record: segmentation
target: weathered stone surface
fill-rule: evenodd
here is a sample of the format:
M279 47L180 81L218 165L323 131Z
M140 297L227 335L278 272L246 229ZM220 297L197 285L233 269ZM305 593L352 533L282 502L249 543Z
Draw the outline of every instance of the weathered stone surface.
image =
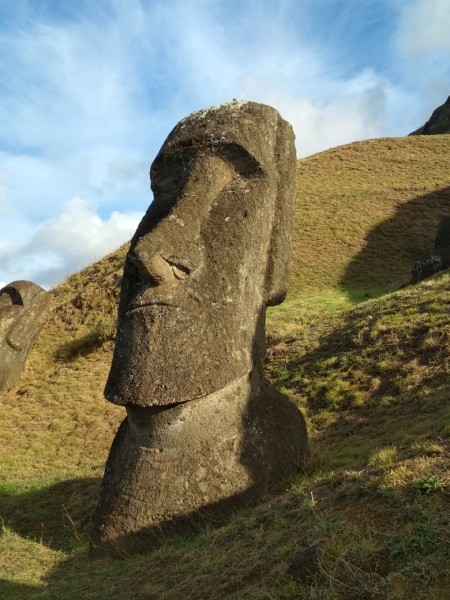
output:
M413 267L410 281L406 285L415 284L441 271L449 268L450 264L450 217L445 217L440 220L437 228L434 247L434 252L416 262Z
M424 135L445 134L450 133L450 96L443 105L434 110L430 118L423 126L408 135Z
M291 216L294 199L295 155L293 130L273 108L253 102L235 102L195 113L179 123L170 134L151 167L151 177L154 199L133 237L124 270L120 302L116 347L105 393L107 400L126 406L127 415L111 448L91 537L96 547L129 549L148 547L162 531L194 526L207 516L217 518L236 503L248 501L269 487L295 474L304 458L307 445L305 425L299 410L265 381L263 375L265 306L281 302L286 295L290 254Z
M436 254L431 255L418 261L414 264L412 271L410 283L413 284L417 283L431 276L444 269L443 259L440 255Z
M99 508L96 514L92 539L97 547L123 554L152 547L162 542L165 535L175 532L187 534L197 530L207 522L220 523L233 508L252 501L278 483L295 475L303 460L306 448L306 436L303 419L295 405L265 382L256 382L247 376L206 397L169 408L155 409L127 407L127 415L115 439L106 467Z
M18 381L25 365L26 360L36 338L46 320L50 304L50 295L43 289L30 281L14 281L0 290L0 391L6 390L14 386Z

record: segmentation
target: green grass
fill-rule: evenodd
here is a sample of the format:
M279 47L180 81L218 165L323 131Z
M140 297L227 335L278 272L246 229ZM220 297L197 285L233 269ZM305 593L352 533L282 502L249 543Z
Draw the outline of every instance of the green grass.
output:
M446 272L424 283L393 293L408 277L413 261L432 247L436 221L450 210L448 156L450 136L419 136L397 140L373 140L339 148L299 161L292 287L285 304L267 311L267 376L299 405L306 416L310 439L310 457L304 471L295 480L265 496L258 505L234 513L224 527L206 529L195 538L168 537L159 550L137 557L89 559L88 553L90 521L98 495L104 462L124 410L104 401L102 393L113 351L116 307L125 247L69 278L52 292L54 310L32 353L19 385L0 395L0 598L7 600L114 599L118 600L239 599L374 599L450 599L450 479L449 475L450 423L450 276ZM317 563L310 573L295 577L286 574L292 560L310 546L318 546Z

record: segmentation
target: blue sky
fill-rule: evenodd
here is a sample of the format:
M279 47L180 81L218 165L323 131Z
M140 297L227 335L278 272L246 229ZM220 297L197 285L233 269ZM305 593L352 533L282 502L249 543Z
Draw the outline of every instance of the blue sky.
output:
M295 128L299 158L352 141L374 137L403 136L423 124L450 93L450 1L446 0L94 0L0 0L0 282L6 283L16 279L30 279L48 287L63 280L65 276L114 249L130 237L151 200L148 172L151 161L176 122L194 110L238 98L272 104Z

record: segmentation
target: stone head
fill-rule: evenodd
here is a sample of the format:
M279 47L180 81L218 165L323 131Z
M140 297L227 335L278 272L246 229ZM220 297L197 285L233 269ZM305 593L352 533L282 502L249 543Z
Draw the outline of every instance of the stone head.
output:
M287 291L295 170L294 136L290 125L271 107L255 103L234 101L228 104L194 113L179 123L169 135L151 167L151 183L154 199L132 239L124 270L120 300L116 348L105 392L106 398L117 404L147 406L170 405L207 395L254 371L260 371L264 352L264 328L265 306L282 302Z
M50 302L50 295L39 286L29 281L15 281L0 289L0 390L8 389L17 383L25 364L26 359L35 339L46 320Z

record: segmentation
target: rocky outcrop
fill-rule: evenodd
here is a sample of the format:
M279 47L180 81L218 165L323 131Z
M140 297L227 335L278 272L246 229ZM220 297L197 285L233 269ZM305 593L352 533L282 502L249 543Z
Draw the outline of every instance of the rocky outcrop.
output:
M417 261L414 265L412 270L410 283L413 284L420 282L429 277L448 267L446 267L442 258L439 254L432 254Z
M110 402L126 406L127 416L116 436L108 459L92 531L93 549L126 552L153 546L164 532L192 530L207 521L220 519L235 506L252 500L272 486L296 474L306 455L307 439L304 421L297 407L264 380L262 364L265 353L265 306L281 303L287 291L295 170L294 138L291 126L270 106L236 101L195 113L180 122L170 134L150 168L154 199L133 237L124 270L120 300L116 346L105 395Z
M422 127L411 133L408 135L424 135L445 134L450 133L450 95L446 102L441 106L434 110L430 118Z
M26 360L35 340L47 318L51 299L49 294L39 286L29 281L15 281L0 289L0 391L6 390L14 386L18 381L22 373Z
M435 252L437 252L450 248L450 217L445 217L440 220L438 225L435 237L435 241L434 248Z

